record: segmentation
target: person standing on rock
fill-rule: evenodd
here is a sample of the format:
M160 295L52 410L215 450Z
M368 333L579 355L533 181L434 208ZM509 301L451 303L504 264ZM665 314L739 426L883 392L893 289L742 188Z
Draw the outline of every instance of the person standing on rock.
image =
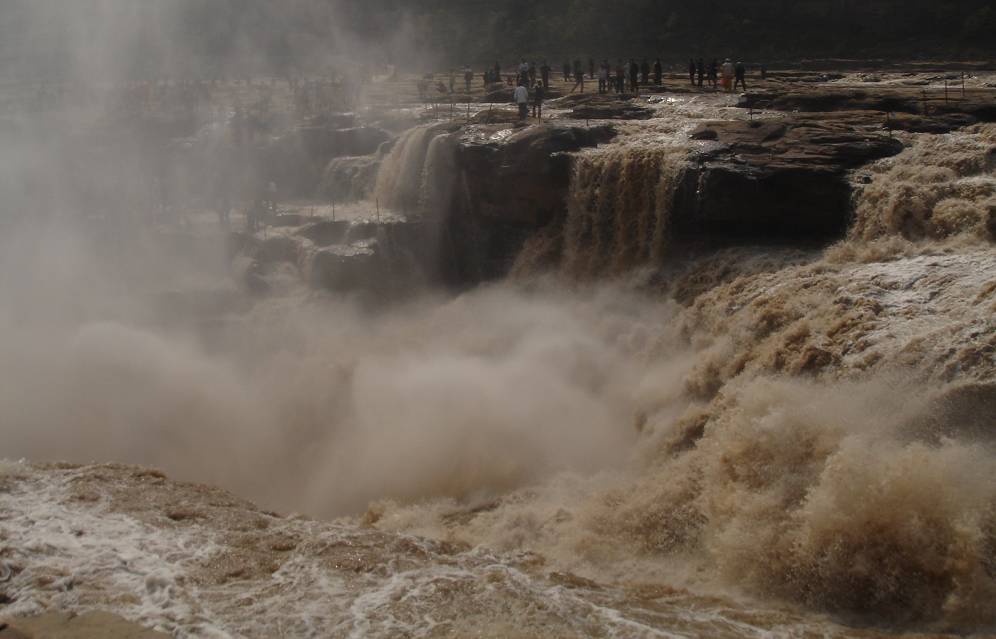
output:
M699 88L702 88L703 86L705 74L705 66L704 59L700 57L697 62L696 70L697 76L697 84Z
M245 218L246 220L246 228L248 233L255 233L262 227L262 219L264 215L264 208L261 200L257 198L247 210Z
M551 68L545 59L540 69L540 73L544 90L549 90L550 80Z
M655 86L659 87L662 86L663 69L662 64L660 58L656 58L653 68Z
M528 117L528 110L529 94L528 90L524 84L520 83L514 91L514 100L518 107L520 120L526 120Z
M266 212L270 221L279 214L277 199L278 201L278 188L275 181L269 181L266 190Z
M694 59L690 59L688 69L691 86L695 86L696 80L696 65Z
M632 93L637 94L639 90L638 88L639 76L639 66L634 59L631 58L629 64L629 88Z
M464 71L465 87L468 94L471 92L471 88L473 81L473 72L470 66L465 66Z
M735 74L734 91L736 91L738 86L742 85L745 92L747 91L746 80L745 81L746 73L746 67L742 61L738 61L735 67Z
M736 70L734 65L728 57L724 62L721 70L724 90L728 92L732 91L732 85Z
M540 82L537 82L534 87L533 102L533 117L541 121L542 117L543 102L545 97L545 90L543 86Z
M580 60L575 60L574 71L575 84L570 93L572 93L580 87L580 93L584 94L585 90L584 85L585 78L583 69Z

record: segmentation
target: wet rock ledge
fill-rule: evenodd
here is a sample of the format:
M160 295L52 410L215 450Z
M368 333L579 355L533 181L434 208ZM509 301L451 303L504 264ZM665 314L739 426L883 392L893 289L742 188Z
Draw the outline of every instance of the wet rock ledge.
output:
M904 145L861 118L856 120L847 114L831 113L772 120L706 122L700 125L690 136L705 143L693 153L675 196L673 221L677 236L794 238L799 237L829 238L841 235L846 229L850 212L851 190L847 172L870 162L899 153Z

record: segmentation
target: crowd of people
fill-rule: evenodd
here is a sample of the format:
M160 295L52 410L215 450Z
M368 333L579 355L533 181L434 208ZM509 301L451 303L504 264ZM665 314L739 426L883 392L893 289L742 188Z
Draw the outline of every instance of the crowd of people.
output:
M646 57L639 62L633 57L626 61L619 59L613 66L607 58L596 64L595 58L589 58L586 68L581 59L564 62L561 70L564 83L573 83L570 93L578 91L585 93L585 81L597 82L598 94L638 94L643 88L652 88L659 91L665 90L664 81L664 66L659 57L651 63ZM505 76L504 83L515 88L513 95L522 119L528 118L530 99L533 103L533 117L542 117L542 104L550 89L551 68L547 61L538 66L533 62L522 60L515 73ZM703 58L689 60L689 78L693 86L731 92L741 89L747 91L747 66L742 62L733 63L728 57L721 65L715 57L707 66ZM503 81L500 62L484 72L485 88ZM469 91L471 73L468 66L467 87ZM766 69L761 67L762 79L766 74Z
M707 65L702 57L696 59L689 59L688 72L690 82L693 86L704 87L707 83L714 89L718 89L721 81L724 90L728 92L736 91L741 86L745 92L747 90L746 77L746 66L741 60L734 64L729 57L721 64L714 58ZM766 73L762 66L762 78Z

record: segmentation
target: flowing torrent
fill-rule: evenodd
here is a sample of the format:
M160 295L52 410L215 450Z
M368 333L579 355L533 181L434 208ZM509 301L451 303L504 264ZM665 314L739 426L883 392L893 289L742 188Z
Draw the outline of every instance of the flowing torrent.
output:
M827 250L737 247L668 266L669 204L685 158L681 149L641 150L610 145L577 154L563 228L561 273L520 283L504 280L452 298L428 296L374 312L345 299L300 290L231 308L194 328L165 325L164 313L119 302L131 273L110 274L106 284L80 280L101 257L91 243L46 228L46 251L5 250L0 266L45 274L31 289L5 288L1 347L0 421L6 459L66 459L72 464L0 464L0 590L12 615L104 608L178 636L787 637L879 637L908 632L986 633L996 629L996 180L993 176L996 125L978 125L946 136L906 134L907 151L859 171L855 221L849 236ZM431 209L451 187L446 129L421 126L402 136L382 164L374 190L382 206ZM325 520L280 516L203 485L172 482L158 471L115 465L77 466L94 460L141 464L181 480L212 483L281 512L299 511ZM58 306L53 292L84 284L88 303L69 311ZM663 265L653 291L637 271Z
M661 262L668 238L670 205L684 164L684 148L625 148L581 156L575 165L568 205L568 217L565 230L564 271L582 279L591 279L602 273L620 274L642 265Z

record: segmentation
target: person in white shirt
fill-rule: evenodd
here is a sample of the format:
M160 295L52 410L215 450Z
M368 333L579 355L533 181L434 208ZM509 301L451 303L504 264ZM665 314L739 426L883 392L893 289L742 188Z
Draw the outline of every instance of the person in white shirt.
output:
M520 120L527 120L529 112L528 110L529 92L525 85L520 83L515 90L514 95L514 100L518 106Z

